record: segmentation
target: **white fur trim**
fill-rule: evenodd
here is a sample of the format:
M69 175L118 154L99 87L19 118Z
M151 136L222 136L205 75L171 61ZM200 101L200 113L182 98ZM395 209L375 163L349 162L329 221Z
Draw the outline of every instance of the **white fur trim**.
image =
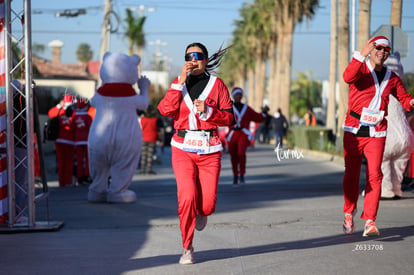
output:
M235 95L241 93L239 94L243 94L243 91L239 88L237 89L235 89L232 93L233 98Z
M359 51L355 51L353 55L353 57L357 60L361 62L365 62L364 61L366 57L362 56L360 52Z
M389 40L387 39L378 39L374 41L376 45L385 45L389 47L390 45Z
M173 84L175 83L171 84L170 88L173 89L181 91L183 90L184 85L180 84Z

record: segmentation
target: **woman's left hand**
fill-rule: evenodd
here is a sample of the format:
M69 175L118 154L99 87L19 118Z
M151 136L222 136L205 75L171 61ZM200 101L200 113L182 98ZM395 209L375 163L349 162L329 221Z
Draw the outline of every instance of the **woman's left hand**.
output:
M202 101L197 99L194 101L194 105L195 105L198 112L200 112L205 113L207 108L207 106L205 102L206 101Z

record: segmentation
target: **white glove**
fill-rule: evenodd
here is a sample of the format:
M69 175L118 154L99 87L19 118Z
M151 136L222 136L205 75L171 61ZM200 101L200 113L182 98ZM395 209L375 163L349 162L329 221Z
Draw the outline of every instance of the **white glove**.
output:
M138 80L138 86L142 94L143 93L147 93L149 92L149 88L151 83L149 79L145 76L141 76Z

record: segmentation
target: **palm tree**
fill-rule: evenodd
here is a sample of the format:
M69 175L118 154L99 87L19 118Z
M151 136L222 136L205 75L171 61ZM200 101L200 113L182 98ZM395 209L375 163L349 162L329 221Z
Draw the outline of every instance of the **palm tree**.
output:
M46 48L44 44L33 43L32 46L32 51L33 53L38 55L44 52Z
M330 52L330 59L329 82L329 93L327 111L327 119L326 126L332 129L334 134L336 131L336 94L337 72L337 53L338 55L337 46L337 0L331 0L331 29Z
M316 107L321 107L322 105L321 95L322 91L322 87L321 83L316 81L312 80L312 72L307 72L303 73L299 72L296 79L292 81L291 93L290 96L292 100L290 107L290 111L297 114L302 117L304 116L309 106Z
M275 18L278 22L277 43L277 55L278 61L275 79L275 87L271 90L280 92L280 102L272 102L270 103L280 107L285 113L286 117L290 117L289 111L290 99L291 69L293 35L295 24L302 21L304 18L311 19L315 13L315 9L319 6L319 0L296 0L292 1L276 0L276 4L275 8L281 11L280 16Z
M293 1L283 0L257 0L252 3L245 4L241 10L241 14L242 20L236 22L236 33L238 37L244 36L244 38L233 39L233 49L235 49L235 42L240 43L244 54L248 55L243 66L238 66L244 70L239 70L238 77L243 76L247 76L248 90L247 88L249 104L257 108L262 104L264 95L266 79L265 74L266 63L269 62L270 73L269 78L269 102L272 108L276 108L282 106L288 116L290 99L289 100L290 89L292 49L292 43L294 27L297 22L301 22L305 18L312 18L315 9L318 5L319 0L297 0ZM238 59L229 60L227 64L234 64ZM277 96L280 92L281 97Z
M141 54L142 49L145 45L145 36L143 30L143 26L145 22L146 18L145 16L141 16L137 18L135 17L134 16L133 11L130 9L126 9L126 12L127 16L125 20L127 24L126 37L127 35L128 41L128 50L130 55L135 53L139 55Z
M90 45L86 43L81 43L78 47L76 54L78 61L85 64L89 62L92 58L93 56L93 52L91 49Z
M233 33L233 38L231 42L232 47L227 51L219 68L218 74L223 81L227 84L228 87L232 87L236 86L244 89L245 80L246 76L246 67L248 55L246 53L246 48L240 40L244 37L236 34L240 29L236 29Z
M255 57L255 65L254 70L255 72L254 99L252 106L256 111L260 110L263 104L266 86L266 66L269 54L269 48L271 39L271 35L270 14L268 7L268 0L256 0L251 10L252 10L251 14L252 18L248 24L254 26L253 31L253 39L252 44Z
M339 6L338 29L338 69L340 73L339 82L339 99L338 114L337 137L337 142L341 142L342 132L342 125L345 119L347 108L348 102L349 88L347 84L343 81L342 73L345 69L349 62L349 0L339 0Z
M229 87L237 86L247 90L245 86L246 80L247 71L253 57L252 55L248 53L249 47L247 37L245 34L245 20L236 20L235 23L236 28L233 32L233 37L231 41L232 47L229 49L224 57L218 73L228 86Z

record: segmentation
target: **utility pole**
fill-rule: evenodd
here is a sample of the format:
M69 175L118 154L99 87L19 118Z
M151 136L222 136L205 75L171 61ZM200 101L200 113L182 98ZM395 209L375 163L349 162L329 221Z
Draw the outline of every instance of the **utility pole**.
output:
M150 45L154 45L156 46L155 59L155 70L158 71L162 71L161 64L161 59L162 55L161 50L161 46L166 46L169 44L166 42L164 42L158 39L159 40L154 41L150 41L149 43Z
M100 56L100 60L102 63L103 56L105 52L109 50L110 38L110 28L111 30L110 21L110 15L112 11L112 0L105 0L104 11L104 16L102 26L101 39Z

